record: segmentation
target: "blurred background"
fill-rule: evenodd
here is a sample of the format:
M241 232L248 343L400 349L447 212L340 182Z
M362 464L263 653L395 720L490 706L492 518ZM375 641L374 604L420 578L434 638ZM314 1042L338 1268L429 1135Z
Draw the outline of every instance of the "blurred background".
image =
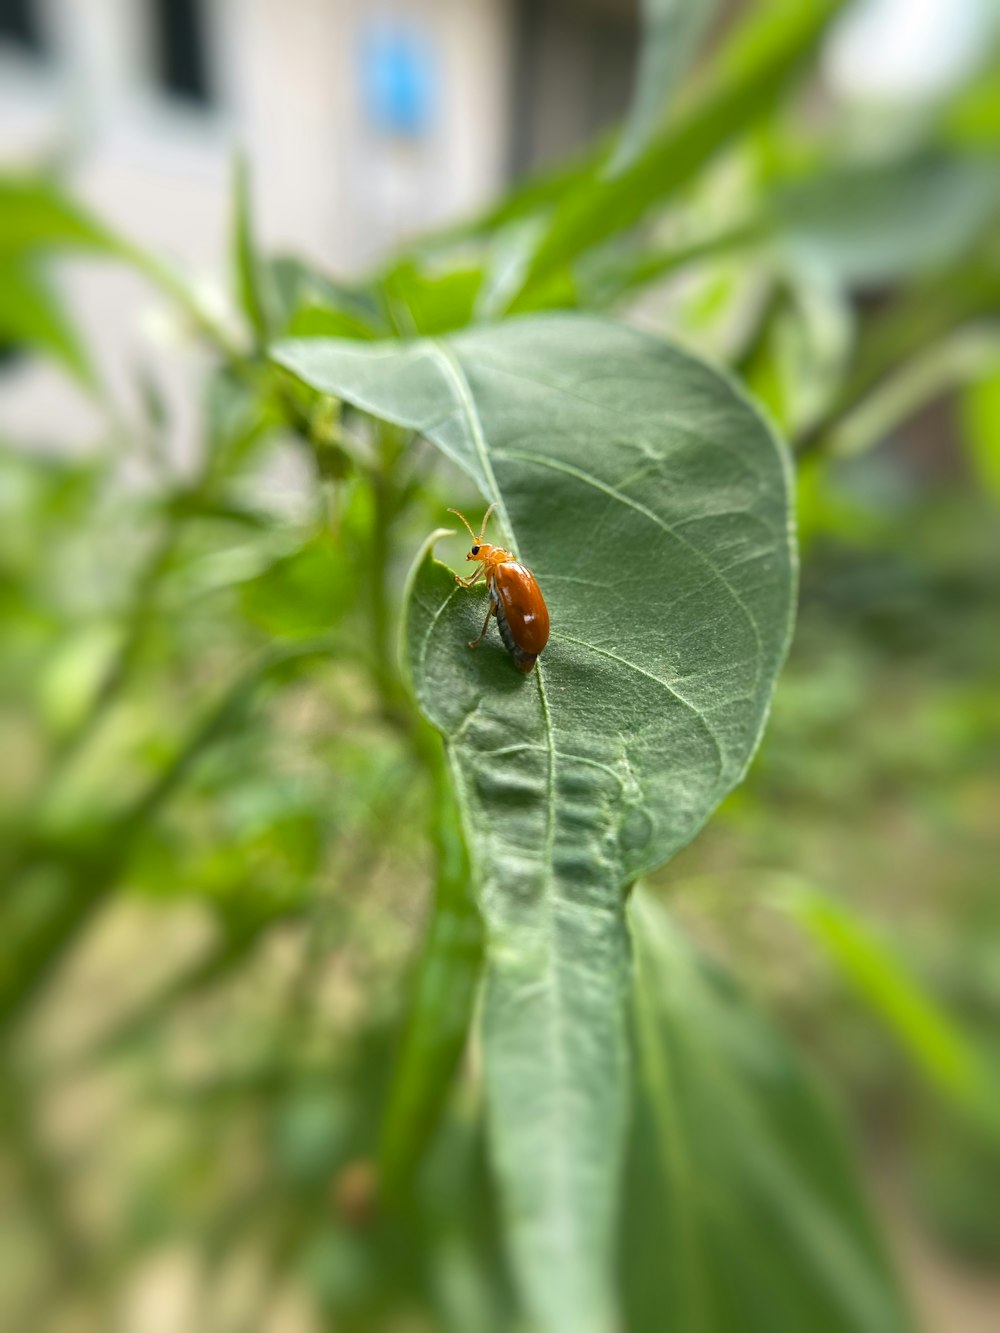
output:
M421 1243L369 1232L366 1154L428 894L427 793L357 661L313 662L315 638L354 613L368 586L349 540L371 517L336 450L317 469L270 401L219 366L219 347L240 322L231 288L234 149L245 154L257 247L284 260L285 327L313 332L325 301L363 322L405 304L404 332L441 325L444 297L531 214L530 180L552 199L634 105L644 13L620 0L0 0L0 167L14 181L45 180L183 282L183 298L82 235L48 246L43 211L26 229L0 198L0 865L0 1014L5 1040L0 1159L0 1327L13 1330L504 1329L507 1283L454 1230L463 1189L486 1234L493 1226L473 1090L465 1086L432 1167L440 1207ZM752 117L654 212L632 249L610 242L567 302L612 309L730 366L778 421L798 453L802 571L800 622L763 748L748 778L696 843L656 877L655 888L821 1072L850 1125L874 1202L919 1318L933 1333L988 1333L1000 1327L1000 1150L993 1070L1000 1055L1000 271L1000 25L992 0L858 0L833 18L788 95ZM452 478L428 464L398 520L392 586L455 492ZM705 74L759 5L708 4L692 78ZM279 655L250 677L246 665L278 644Z

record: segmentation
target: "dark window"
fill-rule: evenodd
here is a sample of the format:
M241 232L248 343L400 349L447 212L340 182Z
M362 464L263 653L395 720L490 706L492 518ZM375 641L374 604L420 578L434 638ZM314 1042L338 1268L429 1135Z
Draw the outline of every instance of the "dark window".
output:
M0 40L13 43L25 51L35 54L44 54L45 44L35 3L31 0L0 0Z
M201 104L209 104L212 98L206 47L203 6L200 0L152 0L154 55L156 72L161 88L169 94Z
M637 0L517 0L515 80L511 142L511 173L515 178L537 170L581 148L623 116L629 105L637 58L639 29Z

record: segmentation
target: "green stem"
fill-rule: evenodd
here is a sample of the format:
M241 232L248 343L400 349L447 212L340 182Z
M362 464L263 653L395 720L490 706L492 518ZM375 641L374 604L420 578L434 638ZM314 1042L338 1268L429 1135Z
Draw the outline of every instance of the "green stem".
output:
M418 719L413 730L414 742L431 782L430 838L435 858L434 896L430 920L415 974L405 1023L383 1119L379 1151L382 1185L385 1195L398 1201L405 1197L414 1172L438 1122L463 1051L474 1007L483 961L483 928L472 890L470 868L462 828L440 737Z
M393 597L390 585L393 530L402 508L402 499L398 482L398 465L403 443L399 428L381 422L378 426L378 463L372 475L373 515L368 563L370 580L370 635L375 678L385 718L394 723L402 721L404 731L408 731L412 709L398 668L393 622Z
M647 286L699 261L715 258L763 239L768 234L768 220L764 215L747 219L711 236L685 244L644 251L635 257L594 264L592 272L584 262L578 275L578 283L585 294L596 303L606 305L622 300L638 288Z
M195 328L219 353L237 373L251 361L246 351L219 320L198 301L188 285L165 262L126 241L118 240L116 247L119 256L143 274L184 312Z
M971 263L959 273L952 272L906 295L884 313L873 318L859 340L854 359L854 369L820 418L804 429L793 443L798 458L824 451L840 423L907 363L959 327L975 319L992 314L1000 297L1000 272L990 263Z
M32 906L36 884L22 881L15 911L20 905L26 923L8 949L5 965L0 972L0 1030L10 1025L42 985L47 976L118 881L127 864L136 839L151 818L184 782L192 768L208 749L239 725L259 686L267 679L309 659L327 656L334 645L328 638L269 655L238 680L196 729L165 770L112 826L103 828L92 846L73 845L52 851L50 870L56 878L54 900L39 908Z
M165 528L138 577L126 619L126 632L119 650L100 683L90 708L75 729L68 733L53 754L53 767L57 772L65 769L94 733L129 681L139 659L151 620L157 587L168 569L176 549L182 526L180 516L175 512L170 515ZM55 774L50 771L49 782Z
M85 1235L81 1232L65 1202L63 1173L58 1169L39 1134L39 1117L24 1072L9 1058L4 1065L4 1093L0 1100L0 1126L10 1162L19 1176L25 1208L29 1215L33 1214L45 1236L58 1281L58 1290L63 1293L79 1290L80 1281L90 1270L93 1258ZM48 1291L45 1296L50 1300L57 1293Z

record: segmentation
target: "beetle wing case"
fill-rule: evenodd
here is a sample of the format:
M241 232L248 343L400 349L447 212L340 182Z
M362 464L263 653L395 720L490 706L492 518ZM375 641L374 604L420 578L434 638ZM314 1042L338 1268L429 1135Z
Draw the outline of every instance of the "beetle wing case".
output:
M518 562L510 561L497 567L491 581L491 592L497 608L497 620L501 635L519 669L528 673L548 641L550 625L548 610L538 585L530 570Z

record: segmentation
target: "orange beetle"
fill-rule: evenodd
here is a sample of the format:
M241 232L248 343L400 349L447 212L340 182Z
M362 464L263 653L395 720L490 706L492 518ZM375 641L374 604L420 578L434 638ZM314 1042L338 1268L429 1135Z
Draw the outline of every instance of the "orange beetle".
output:
M506 549L483 542L482 538L494 505L491 504L484 517L480 535L476 536L463 514L453 508L448 511L459 517L473 538L473 546L465 559L479 562L479 567L471 577L465 578L455 575L456 582L462 587L470 587L485 574L490 600L480 636L468 644L471 649L477 646L486 633L491 616L495 615L502 640L512 656L516 667L524 673L530 672L548 640L550 624L548 610L535 576Z

